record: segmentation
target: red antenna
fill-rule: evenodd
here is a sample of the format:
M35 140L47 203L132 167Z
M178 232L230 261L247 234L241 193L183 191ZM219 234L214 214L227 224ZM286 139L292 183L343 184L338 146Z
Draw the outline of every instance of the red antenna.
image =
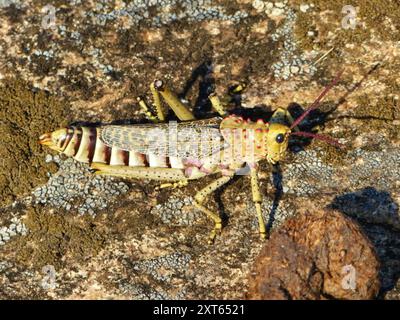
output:
M328 93L330 89L336 85L340 78L344 70L340 70L342 71L339 71L335 78L320 94L310 107L300 116L293 122L290 128L291 129L292 129L296 126L303 121L303 120L310 112L318 107L320 102L324 96Z
M337 147L342 148L345 146L339 142L337 142L339 141L328 136L317 134L306 132L292 132L291 135L296 135L301 136L314 138L319 140L324 141Z
M304 120L304 119L310 112L318 107L320 102L324 96L328 93L330 89L336 85L340 78L344 70L340 70L334 79L320 94L317 98L307 110L293 122L290 128L291 130L295 127ZM328 143L336 146L340 148L345 147L335 139L328 136L306 132L302 132L298 131L299 132L291 132L291 135L295 135L314 138Z

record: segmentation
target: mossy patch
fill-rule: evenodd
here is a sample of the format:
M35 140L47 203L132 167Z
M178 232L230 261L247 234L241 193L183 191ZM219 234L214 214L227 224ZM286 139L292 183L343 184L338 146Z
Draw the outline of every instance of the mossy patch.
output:
M371 99L373 98L365 94L357 98L358 105L359 107L354 109L354 113L353 113L355 117L360 117L376 119L385 120L391 121L396 119L396 116L398 112L396 105L393 99L387 96L380 97L376 99Z
M16 256L20 263L36 268L40 268L46 265L52 265L56 268L60 268L67 262L76 262L81 263L86 261L96 254L104 245L105 239L104 232L94 223L92 218L87 216L75 217L58 213L53 213L41 207L27 209L27 213L24 222L29 230L28 235L21 237L16 241L15 246L17 252Z
M400 30L400 21L398 18L400 15L400 5L398 1L388 0L375 1L371 0L358 0L354 1L350 4L357 9L356 18L356 29L345 29L341 27L341 23L346 14L342 13L342 9L345 5L349 5L347 0L330 1L328 0L319 0L313 1L315 8L305 13L299 12L295 30L295 35L305 49L315 49L326 48L326 42L333 38L328 36L329 31L335 33L335 38L332 45L337 48L342 48L349 43L361 44L371 38L372 30L383 40L400 41L400 33L393 30ZM306 33L318 30L318 39L324 39L317 43ZM293 4L297 7L305 1L294 0ZM320 12L327 12L322 16Z
M336 167L340 167L346 165L347 161L346 156L348 150L349 152L349 148L344 147L340 149L336 147L326 143L319 141L321 142L318 142L320 148L318 153L318 157L325 163L332 166Z
M361 119L369 123L363 128L369 132L388 132L388 138L392 140L400 138L398 127L393 125L393 120L399 120L399 107L394 99L388 95L385 95L374 99L367 95L363 95L357 98L358 106L352 113L352 116L357 119Z
M43 91L34 92L27 84L19 80L8 79L0 88L0 133L1 137L0 158L0 205L7 205L18 196L28 193L35 187L46 182L47 178L46 174L49 170L55 172L56 166L44 163L45 152L38 143L38 137L45 132L53 130L68 123L68 106Z

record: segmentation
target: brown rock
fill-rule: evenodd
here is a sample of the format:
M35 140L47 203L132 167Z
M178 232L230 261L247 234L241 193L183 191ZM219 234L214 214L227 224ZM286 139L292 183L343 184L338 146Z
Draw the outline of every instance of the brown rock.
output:
M343 299L372 299L378 294L380 283L378 275L379 269L379 263L373 247L356 222L334 210L313 210L310 212L301 213L285 222L279 229L272 234L270 239L261 252L255 263L249 283L250 287L247 298L252 299L324 299L328 298Z

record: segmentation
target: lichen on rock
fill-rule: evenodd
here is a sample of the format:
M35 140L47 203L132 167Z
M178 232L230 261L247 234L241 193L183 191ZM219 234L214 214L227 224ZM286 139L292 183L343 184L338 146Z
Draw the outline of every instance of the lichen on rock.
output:
M37 142L44 129L50 131L68 122L68 105L51 96L43 91L34 91L28 83L17 80L8 80L0 85L0 132L1 136L0 161L0 202L3 206L9 204L18 196L27 195L34 187L47 182L47 172L56 170L56 166L46 164L44 160L45 152Z

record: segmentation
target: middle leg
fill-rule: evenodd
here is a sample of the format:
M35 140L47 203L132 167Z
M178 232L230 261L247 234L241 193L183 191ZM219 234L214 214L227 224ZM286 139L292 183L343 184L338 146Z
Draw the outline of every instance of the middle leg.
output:
M228 105L230 103L234 100L233 96L240 94L245 90L246 86L243 82L242 84L238 84L233 86L229 88L228 95L222 98L222 102L219 98L216 93L211 93L208 97L213 107L221 117L224 117L228 115L227 111L226 111L224 106Z
M213 212L205 207L203 203L206 197L212 193L217 189L232 179L233 175L228 176L223 176L219 178L201 190L195 195L195 199L194 206L199 209L203 212L210 218L214 221L214 227L210 234L209 240L209 244L213 243L217 233L220 233L222 228L222 219L218 214Z

